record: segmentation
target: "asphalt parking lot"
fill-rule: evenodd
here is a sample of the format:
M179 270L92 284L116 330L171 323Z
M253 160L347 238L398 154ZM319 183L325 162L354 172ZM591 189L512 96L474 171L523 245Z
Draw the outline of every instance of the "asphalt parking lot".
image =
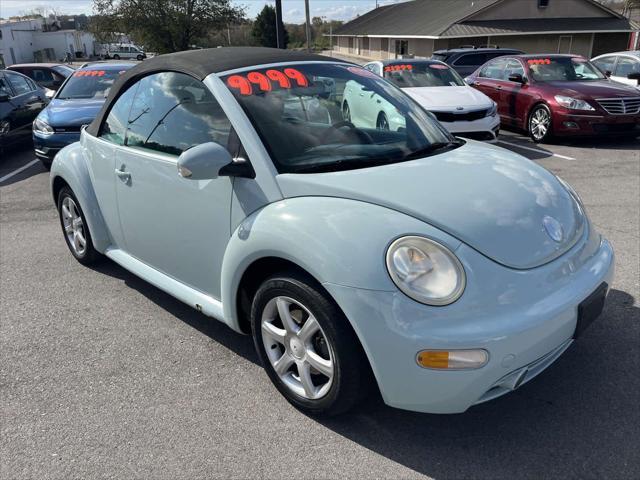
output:
M251 340L206 317L108 261L93 270L79 265L66 249L48 187L48 173L36 162L28 145L4 153L0 162L0 478L424 478L640 478L640 407L640 144L639 140L587 142L537 146L515 133L506 133L499 144L536 161L571 183L582 197L594 224L615 246L617 275L603 316L545 373L511 394L458 415L440 416L392 410L376 398L349 415L321 421L296 412L274 389L260 367Z

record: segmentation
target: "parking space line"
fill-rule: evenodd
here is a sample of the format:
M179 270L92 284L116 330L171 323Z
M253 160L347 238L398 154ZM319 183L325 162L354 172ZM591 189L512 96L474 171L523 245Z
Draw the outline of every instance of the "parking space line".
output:
M34 165L39 162L39 159L34 159L34 160L6 175L0 178L0 183L18 174Z
M543 150L533 148L501 140L498 140L498 144L499 143L512 146L518 148L542 154L550 153L552 157L553 156L559 158L567 160L575 160L575 158L554 153L555 152L550 152Z

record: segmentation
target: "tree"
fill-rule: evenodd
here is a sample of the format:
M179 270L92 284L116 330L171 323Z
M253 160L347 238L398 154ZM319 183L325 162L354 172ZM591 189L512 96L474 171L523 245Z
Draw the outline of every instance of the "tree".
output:
M256 18L253 25L252 34L257 44L266 47L277 47L276 16L276 12L274 7L266 4L265 6ZM288 43L289 39L287 30L284 28L284 48Z
M244 9L231 5L231 0L94 0L94 13L111 18L116 26L110 26L132 36L149 50L164 53L185 50L206 36L212 31L224 28L229 24L241 20L244 16Z

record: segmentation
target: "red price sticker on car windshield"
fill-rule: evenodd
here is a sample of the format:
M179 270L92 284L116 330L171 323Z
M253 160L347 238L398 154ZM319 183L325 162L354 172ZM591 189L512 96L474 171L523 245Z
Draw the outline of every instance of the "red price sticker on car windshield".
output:
M527 61L529 65L547 65L551 64L551 60L548 58L544 59L530 59Z
M85 71L77 71L73 73L74 78L75 77L100 77L105 76L106 72L102 70L89 70Z
M391 65L385 66L384 70L385 72L402 71L410 71L413 69L413 65L409 64L398 64L394 65Z
M254 71L244 74L238 74L229 76L226 80L227 86L243 95L250 95L260 92L268 92L272 90L274 86L283 89L289 89L295 87L307 87L309 82L305 75L297 69L291 68L285 68L281 70L277 69L270 69L263 72Z

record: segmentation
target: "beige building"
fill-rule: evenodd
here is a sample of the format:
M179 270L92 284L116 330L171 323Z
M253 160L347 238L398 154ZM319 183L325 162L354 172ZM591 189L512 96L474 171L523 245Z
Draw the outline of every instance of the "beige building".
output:
M628 19L593 0L414 0L406 2L379 7L345 24L333 34L334 50L341 53L361 56L374 59L398 58L404 56L429 57L436 50L466 46L496 46L520 49L527 53L575 53L589 58L607 52L629 49L632 32L637 32L640 27Z

